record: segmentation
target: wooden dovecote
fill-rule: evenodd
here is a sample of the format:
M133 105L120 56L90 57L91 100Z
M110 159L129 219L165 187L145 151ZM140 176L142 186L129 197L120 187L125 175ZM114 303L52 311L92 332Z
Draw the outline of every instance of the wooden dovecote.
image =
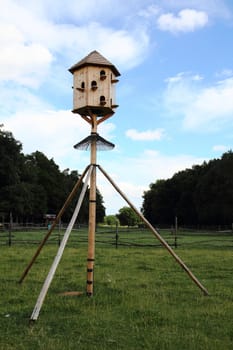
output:
M93 51L69 69L69 70L73 75L73 108L72 112L82 115L89 115L90 111L98 116L103 116L114 112L114 110L117 106L115 98L115 85L118 81L117 77L121 75L115 66L98 52L97 51Z

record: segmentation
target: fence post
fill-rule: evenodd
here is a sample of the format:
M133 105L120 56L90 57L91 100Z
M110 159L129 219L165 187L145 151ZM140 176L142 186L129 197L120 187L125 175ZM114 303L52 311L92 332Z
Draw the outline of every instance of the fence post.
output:
M116 233L115 240L116 250L118 247L118 241L119 237L118 230L118 222L116 222Z
M176 249L178 246L177 242L177 238L178 224L178 219L176 215L175 218L175 240L174 245Z
M8 245L11 246L12 244L12 224L13 220L12 216L12 212L10 212L9 228L8 237Z
M61 237L60 233L61 229L61 218L59 218L59 223L58 236L58 246L60 246L61 242Z

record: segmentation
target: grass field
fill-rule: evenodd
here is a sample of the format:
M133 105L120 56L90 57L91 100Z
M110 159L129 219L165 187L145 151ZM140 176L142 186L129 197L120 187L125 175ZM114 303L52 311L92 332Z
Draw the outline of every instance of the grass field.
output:
M9 247L5 244L0 246L0 274L1 278L0 293L1 297L0 310L0 350L49 349L47 350L82 349L127 349L146 349L199 350L203 349L220 350L233 349L233 280L232 276L233 264L232 244L221 244L221 240L216 235L216 242L211 248L199 247L195 245L179 246L176 252L208 290L211 296L203 296L202 293L164 248L123 246L117 248L97 244L96 251L94 296L90 298L85 295L86 279L86 266L87 244L70 243L65 249L64 254L46 298L37 322L30 326L28 322L43 283L57 250L57 244L46 245L23 284L19 285L18 280L35 251L36 246L32 244L15 244ZM81 291L84 295L76 296L62 296L61 293L67 291ZM193 238L182 238L191 243Z

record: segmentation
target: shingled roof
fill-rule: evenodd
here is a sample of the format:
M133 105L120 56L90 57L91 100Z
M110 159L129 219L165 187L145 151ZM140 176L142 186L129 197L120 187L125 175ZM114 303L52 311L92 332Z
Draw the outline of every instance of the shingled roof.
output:
M120 74L116 67L109 61L98 52L99 51L94 50L80 61L78 62L69 69L69 70L72 74L77 70L83 67L88 66L95 66L108 67L112 70L115 75L116 76L120 76Z

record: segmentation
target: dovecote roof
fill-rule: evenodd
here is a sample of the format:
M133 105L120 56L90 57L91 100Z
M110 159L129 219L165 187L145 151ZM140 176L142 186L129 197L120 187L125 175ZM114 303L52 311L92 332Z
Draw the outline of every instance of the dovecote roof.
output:
M98 52L99 51L94 50L85 57L80 61L73 65L69 70L72 74L77 70L86 66L96 66L107 67L111 69L115 75L116 76L120 76L120 74L116 67L109 61Z

